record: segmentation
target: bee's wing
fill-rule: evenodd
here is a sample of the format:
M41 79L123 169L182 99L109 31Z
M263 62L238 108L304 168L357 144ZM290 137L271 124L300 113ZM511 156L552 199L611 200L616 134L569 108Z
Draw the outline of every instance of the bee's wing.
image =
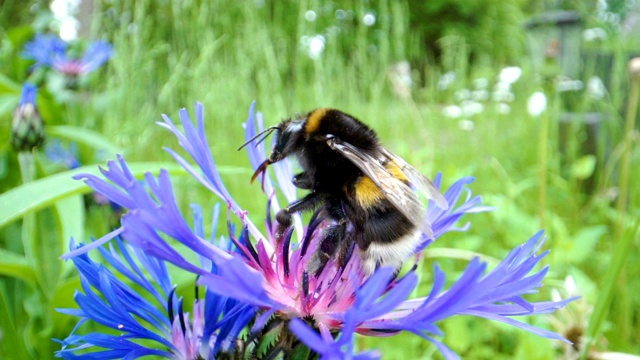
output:
M408 219L424 233L429 237L433 239L433 233L431 225L425 216L426 211L423 205L419 200L412 188L402 181L394 177L379 159L367 154L351 144L331 138L327 141L330 147L337 151L359 168L364 174L372 180L390 202L397 209Z
M440 209L445 210L449 209L447 201L430 179L426 177L400 157L383 148L382 149L382 154L388 159L394 162L399 166L401 170L409 180L411 184L417 188L421 192L426 195L429 199L433 200Z

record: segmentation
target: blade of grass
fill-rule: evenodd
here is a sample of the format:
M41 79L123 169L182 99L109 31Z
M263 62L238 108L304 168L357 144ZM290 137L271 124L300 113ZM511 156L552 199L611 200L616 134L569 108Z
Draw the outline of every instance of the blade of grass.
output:
M589 320L589 325L586 335L587 336L586 343L583 349L582 359L587 359L588 352L598 335L601 333L603 324L606 319L610 305L613 300L614 290L627 259L631 253L631 249L634 241L640 235L637 230L640 230L640 221L638 221L633 229L629 229L617 244L609 266L607 267L607 271L599 287L600 291L593 313Z
M634 58L629 62L629 66L631 78L631 85L625 124L625 129L623 135L624 148L621 159L620 170L619 195L617 205L619 220L616 226L616 233L617 237L621 236L625 226L626 220L626 214L629 190L629 173L632 149L634 133L634 127L637 115L638 103L640 100L640 69L636 69L634 74L631 68L634 61L640 65L640 58Z

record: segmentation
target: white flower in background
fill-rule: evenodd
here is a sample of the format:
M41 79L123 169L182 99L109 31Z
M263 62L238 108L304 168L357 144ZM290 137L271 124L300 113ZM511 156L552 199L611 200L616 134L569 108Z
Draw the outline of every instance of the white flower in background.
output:
M308 10L305 14L305 19L310 22L314 22L316 20L317 16L316 12L312 10Z
M516 66L511 66L513 67L507 67L503 68L498 77L500 83L504 83L511 84L515 83L520 77L522 74L522 70L521 68Z
M472 99L476 101L484 101L488 99L489 97L489 92L485 90L473 90L471 94Z
M473 81L473 85L475 89L479 90L486 89L488 86L488 80L485 78L478 78Z
M538 117L546 110L547 104L547 99L544 93L540 91L537 91L530 96L527 102L527 109L530 115L534 117Z
M411 88L413 84L412 80L410 63L407 61L402 61L392 64L389 68L388 75L392 83L394 92L396 95L402 98L409 98L411 95Z
M461 101L467 100L471 97L471 93L470 90L466 89L459 89L461 90L457 90L454 94L454 100L457 102L463 102Z
M473 121L467 119L463 119L458 122L458 124L460 129L466 131L472 131L475 127L475 125Z
M632 79L640 79L640 57L634 57L629 61L628 65L628 69L630 76L631 74Z
M462 110L459 106L455 105L451 105L447 106L442 109L442 113L445 117L452 118L458 118L463 115L462 114Z
M509 92L511 91L511 84L506 82L497 82L494 86L494 91Z
M79 0L55 0L51 2L50 8L55 19L59 24L60 29L59 34L60 38L66 41L75 40L78 36L79 21L76 15L77 14L80 2Z
M499 102L510 102L514 100L516 96L512 92L510 83L498 81L494 86L492 97L493 100Z
M515 100L515 96L512 92L499 90L500 91L494 91L493 96L492 94L492 99L497 102L511 102Z
M335 16L338 21L349 21L353 19L354 18L354 14L353 10L350 10L346 11L342 9L339 9L335 11Z
M511 108L508 104L500 102L501 103L496 104L496 111L500 114L501 114L505 115L510 113L511 112Z
M310 58L315 59L314 60L319 58L325 47L325 40L324 36L320 35L315 35L310 39L308 53L310 57Z
M375 24L376 20L376 19L375 15L371 12L367 12L363 17L363 23L367 26L371 26Z
M476 101L470 100L466 100L461 103L461 107L463 115L469 117L479 114L483 112L484 108L483 104Z
M603 99L606 94L606 88L601 79L597 76L592 76L587 83L587 93L594 98L598 100Z
M441 76L437 84L438 90L444 90L448 89L450 85L454 82L456 77L455 72L451 71L449 71Z
M606 40L608 37L607 32L603 29L599 27L594 27L596 28L592 28L584 30L583 34L583 38L586 42L598 40Z
M579 80L566 79L562 79L556 83L556 90L560 92L582 90L584 86L583 82Z

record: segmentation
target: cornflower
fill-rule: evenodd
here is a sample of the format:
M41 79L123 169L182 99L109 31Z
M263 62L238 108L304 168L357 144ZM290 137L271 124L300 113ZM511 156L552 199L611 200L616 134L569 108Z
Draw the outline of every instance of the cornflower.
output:
M69 170L75 169L81 166L80 159L79 161L78 147L76 143L74 142L69 143L67 147L63 146L60 140L54 139L45 149L45 153L48 159L52 162L60 165Z
M487 271L487 264L477 259L472 260L458 280L445 290L445 274L438 266L434 266L432 291L424 297L410 298L418 283L415 265L401 277L393 276L393 269L381 268L368 277L363 272L357 248L343 267L332 258L318 274L308 272L306 268L330 223L315 214L305 227L297 214L294 230L289 230L282 241L275 240L272 214L280 208L276 188L288 202L296 198L296 191L291 183L292 165L287 160L273 165L276 180L272 181L270 173L261 174L267 198L266 232L261 232L224 186L205 137L203 105L196 103L197 127L193 124L186 109L179 111L183 132L166 115L160 125L175 134L181 146L191 157L194 164L171 149L166 149L182 167L206 188L224 201L228 209L228 237L204 236L200 207L196 207L193 230L178 208L168 172L162 169L157 177L147 172L144 183L136 181L122 156L101 171L108 181L90 174L78 175L93 189L129 211L122 217L120 227L92 243L72 249L64 258L72 259L80 271L84 292L75 294L80 309L63 311L83 318L80 322L93 321L114 329L122 335L107 335L96 332L80 335L78 329L60 343L64 345L56 355L63 358L88 357L137 357L149 354L187 360L238 357L287 358L306 358L317 355L324 359L374 359L381 355L374 351L357 354L353 344L354 333L369 336L390 336L405 331L414 333L433 343L448 360L458 356L437 338L445 335L435 323L455 315L471 315L510 324L540 336L569 342L559 335L516 320L512 316L548 314L575 299L531 303L522 296L537 291L548 269L533 270L547 252L538 254L544 238L541 232L510 252L494 269ZM425 238L416 251L416 261L427 246L447 232L466 230L455 225L462 215L489 210L478 196L473 197L467 187L474 179L466 177L455 182L444 194L449 206L448 211L429 204L426 215L433 227L434 239ZM176 307L175 293L170 290L167 271L156 271L167 263L191 273L209 297L202 312L194 303L191 317L183 309L183 303ZM95 248L99 250L106 263L151 294L158 305L154 306L103 267L90 260L87 253ZM115 241L121 249L123 238L132 250L121 253L135 252L138 258L127 262L135 271L127 270L111 249L112 256L105 256L107 243ZM253 103L245 127L246 140L251 138L264 127L262 115L256 112ZM264 144L248 147L249 158L254 170L266 156ZM233 308L206 314L209 304L224 301L233 301ZM237 231L231 219L233 213L243 225ZM212 229L216 228L218 210L214 210ZM160 315L157 309L169 309L167 318ZM434 182L439 188L442 179L439 174ZM148 290L151 286L160 287L159 293Z
M27 59L36 60L35 67L45 66L53 69L63 74L73 77L80 75L89 73L95 70L107 61L112 55L112 47L109 43L102 41L97 41L89 44L87 50L80 58L70 57L67 53L68 43L54 35L37 34L34 39L26 44L23 51L22 56Z
M45 139L44 124L37 108L36 101L38 87L30 83L25 82L22 88L21 95L18 106L14 112L13 119L11 125L11 144L17 152L28 152L35 148L39 147L44 143Z

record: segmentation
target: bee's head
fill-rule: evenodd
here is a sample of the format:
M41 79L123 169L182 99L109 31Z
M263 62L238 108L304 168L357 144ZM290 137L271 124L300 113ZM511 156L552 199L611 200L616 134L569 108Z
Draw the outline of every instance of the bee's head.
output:
M260 174L266 171L266 168L271 164L278 162L291 155L300 149L300 142L303 141L303 134L306 118L297 118L284 121L278 125L268 128L257 134L241 146L238 150L262 136L257 142L256 145L260 144L263 141L274 131L276 142L269 157L258 167L252 177L252 182Z
M306 119L291 119L283 122L275 128L275 144L268 159L272 163L277 162L291 155L300 149L300 143L303 139L304 126Z

